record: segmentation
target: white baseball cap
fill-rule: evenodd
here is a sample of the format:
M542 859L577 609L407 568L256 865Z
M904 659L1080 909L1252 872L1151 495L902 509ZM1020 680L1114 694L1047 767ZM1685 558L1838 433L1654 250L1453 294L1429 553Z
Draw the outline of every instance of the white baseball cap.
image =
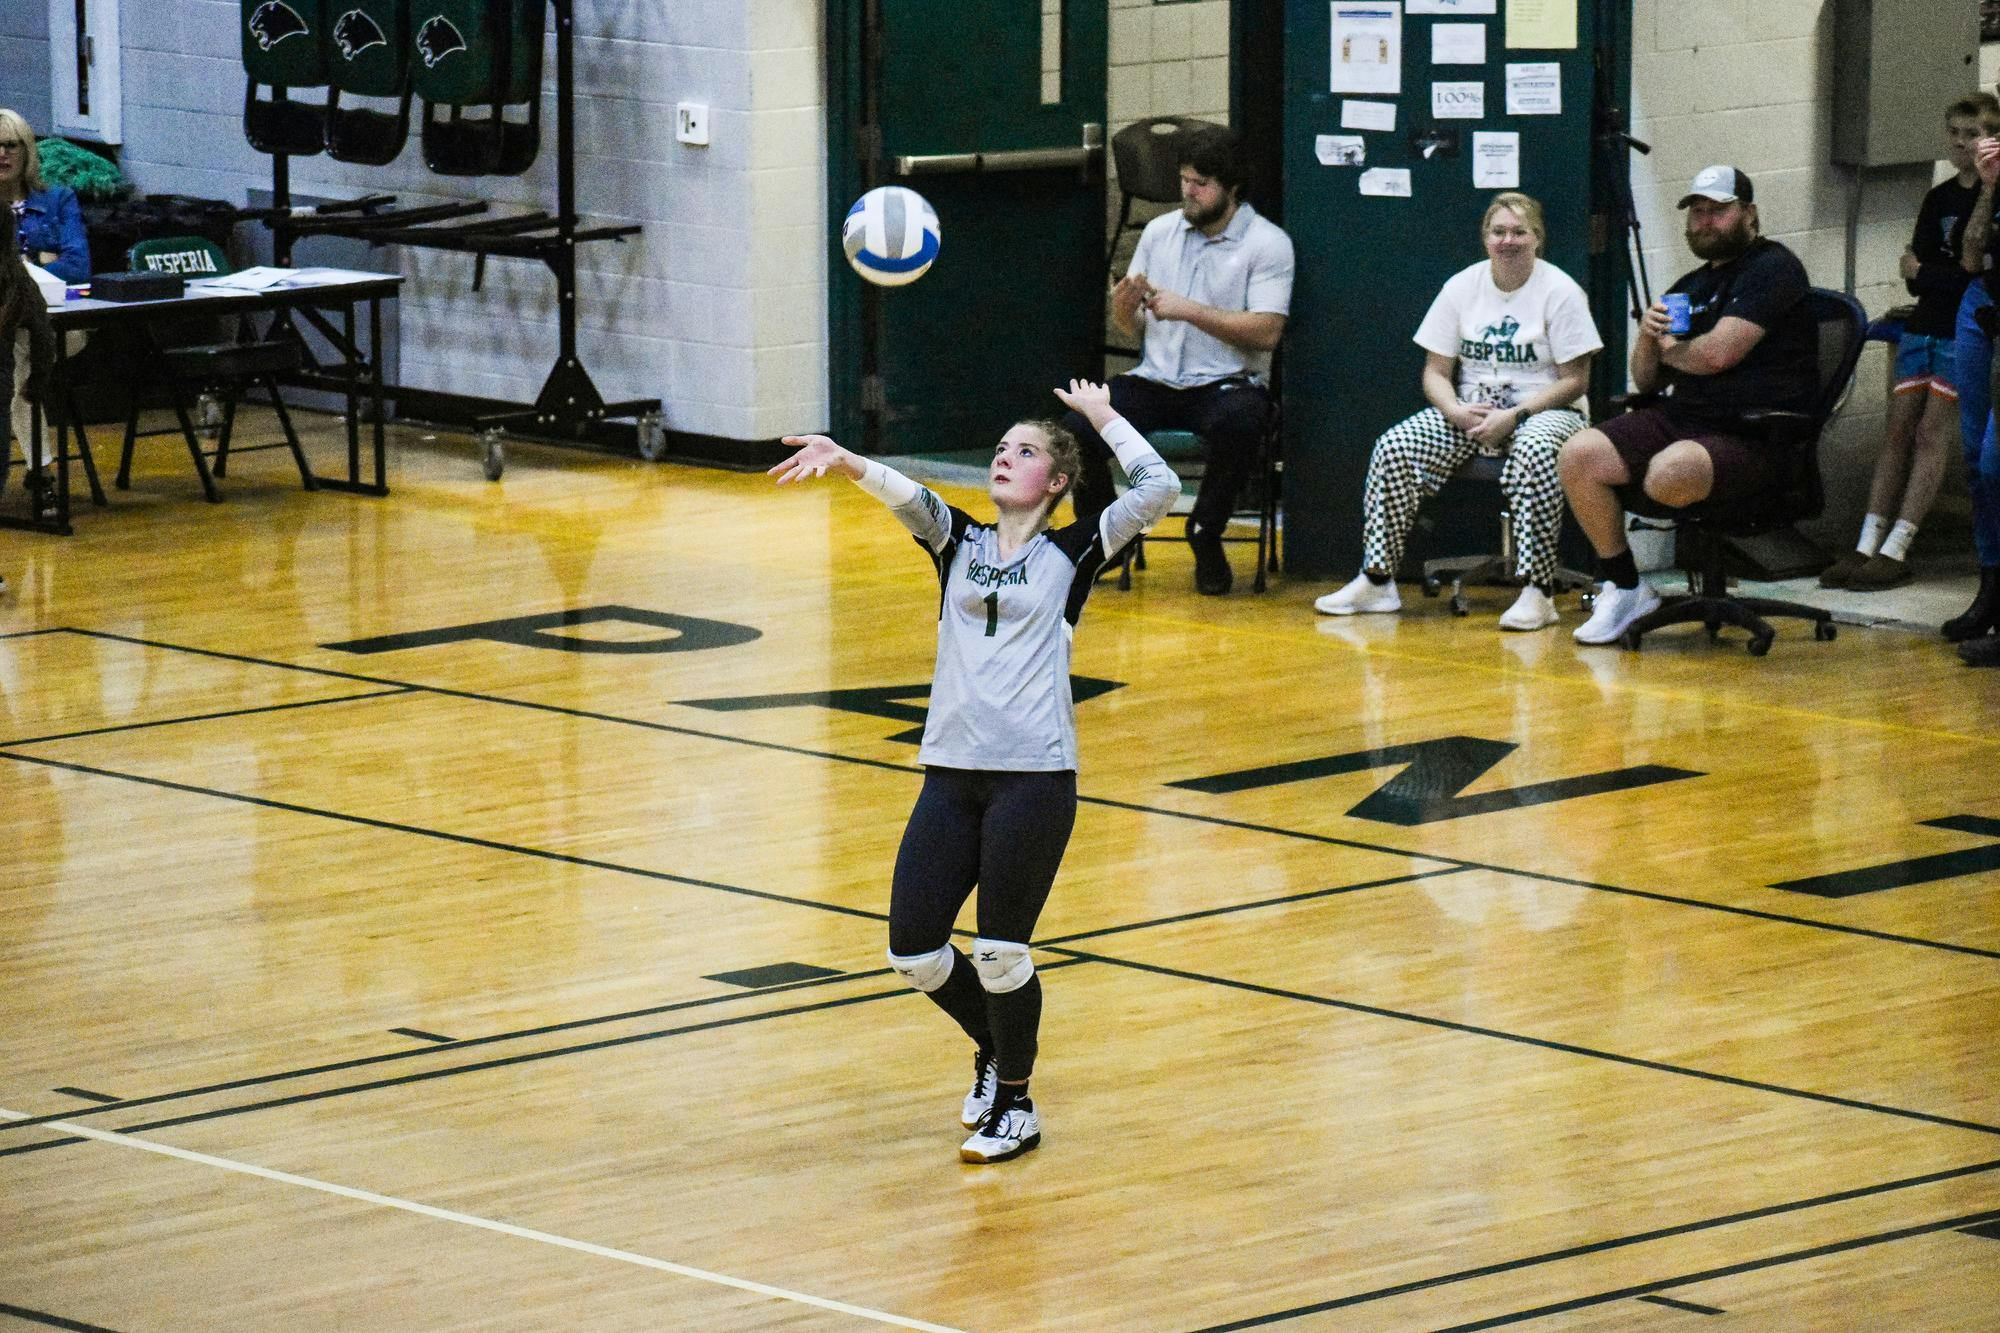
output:
M1750 178L1738 169L1728 165L1713 165L1705 168L1696 175L1687 194L1681 198L1677 207L1685 209L1697 198L1705 198L1718 203L1740 202L1746 204L1754 202L1754 190Z

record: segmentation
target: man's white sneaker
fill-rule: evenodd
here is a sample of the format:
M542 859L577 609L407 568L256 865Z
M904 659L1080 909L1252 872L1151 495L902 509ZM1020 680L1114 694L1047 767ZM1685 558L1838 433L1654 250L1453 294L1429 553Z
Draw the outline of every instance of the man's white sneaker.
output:
M977 1127L990 1109L994 1098L995 1086L995 1060L987 1052L975 1050L974 1075L970 1090L963 1101L960 1121L963 1128L972 1129Z
M1576 642L1589 645L1605 645L1617 642L1631 624L1660 605L1661 597L1643 580L1636 589L1621 589L1607 579L1600 587L1591 617L1573 632Z
M1522 591L1513 605L1499 617L1499 623L1502 630L1519 631L1537 631L1559 621L1559 614L1551 598L1536 585L1528 584Z
M1315 610L1321 614L1346 615L1361 613L1392 613L1400 610L1401 604L1399 592L1393 581L1380 585L1373 584L1365 574L1361 574L1337 591L1324 595L1314 602Z
M1041 1140L1038 1115L1031 1098L989 1109L978 1129L965 1141L960 1150L962 1160L973 1163L991 1164L1009 1160L1036 1148Z

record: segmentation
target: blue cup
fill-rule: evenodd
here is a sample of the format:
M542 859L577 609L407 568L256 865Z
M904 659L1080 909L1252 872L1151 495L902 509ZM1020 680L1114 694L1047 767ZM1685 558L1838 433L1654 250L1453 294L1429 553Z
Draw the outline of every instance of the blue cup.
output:
M1668 293L1662 298L1668 314L1668 332L1676 337L1685 335L1691 330L1691 299L1687 293Z

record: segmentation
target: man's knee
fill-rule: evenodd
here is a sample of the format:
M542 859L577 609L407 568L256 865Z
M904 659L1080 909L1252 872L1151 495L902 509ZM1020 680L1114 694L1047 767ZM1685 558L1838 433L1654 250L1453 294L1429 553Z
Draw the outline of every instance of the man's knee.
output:
M1713 487L1713 466L1705 449L1693 440L1683 440L1675 443L1655 457L1648 466L1644 484L1645 494L1660 504L1677 508L1689 506L1707 498Z
M1214 447L1234 451L1253 450L1262 439L1271 411L1270 401L1254 387L1223 391L1207 416L1200 434Z
M1623 466L1609 436L1594 428L1587 428L1577 432L1564 441L1557 452L1558 474L1566 487L1576 483L1593 482L1614 486L1623 480Z

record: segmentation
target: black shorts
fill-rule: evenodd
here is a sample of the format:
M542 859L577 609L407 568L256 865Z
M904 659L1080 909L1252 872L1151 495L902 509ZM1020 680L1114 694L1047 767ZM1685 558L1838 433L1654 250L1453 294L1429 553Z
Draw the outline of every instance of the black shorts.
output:
M1612 418L1596 426L1611 442L1635 485L1643 484L1651 459L1681 440L1694 440L1710 457L1714 480L1708 501L1726 504L1765 493L1782 481L1779 464L1766 447L1732 434L1673 423L1664 409L1650 406Z

